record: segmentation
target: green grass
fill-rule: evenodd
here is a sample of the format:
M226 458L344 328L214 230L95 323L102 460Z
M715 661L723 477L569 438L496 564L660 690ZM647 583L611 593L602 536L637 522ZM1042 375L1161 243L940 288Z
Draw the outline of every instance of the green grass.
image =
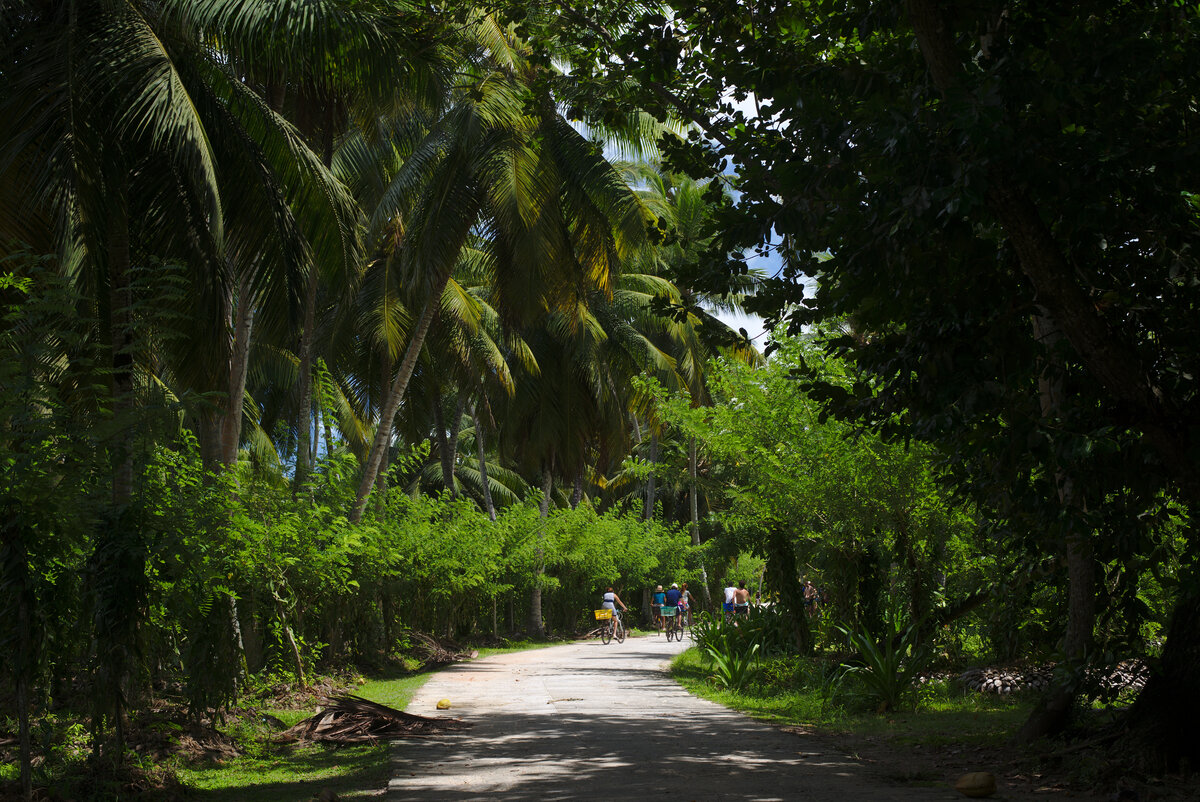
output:
M232 730L245 751L242 756L225 762L179 767L179 779L193 790L194 799L216 802L306 802L325 789L329 789L345 800L374 796L386 785L390 775L387 744L346 746L335 748L318 744L301 746L270 743L271 732L264 727L243 722ZM417 690L435 672L407 673L398 672L368 679L350 692L376 702L400 709L406 707ZM316 709L286 710L265 710L290 726L314 714Z
M331 789L344 799L364 798L375 795L389 780L388 744L333 748L317 745L299 747L279 746L268 747L258 754L247 754L226 764L179 769L179 779L193 790L190 796L195 799L228 802L305 802L325 789Z
M321 745L294 746L269 743L271 732L264 727L243 723L234 732L246 752L240 757L223 763L180 767L177 776L194 791L195 799L216 802L305 802L325 789L329 789L345 800L375 796L386 785L391 773L387 744L352 746L334 748ZM349 692L398 709L405 709L418 689L436 672L411 673L394 671L367 679ZM515 641L504 646L478 649L480 657L559 645L553 642ZM290 726L316 713L315 709L289 710L264 710Z
M946 683L934 682L916 692L912 699L915 708L876 715L856 692L852 684L830 681L838 672L817 661L778 661L763 663L740 691L723 690L710 676L712 671L702 663L698 650L693 648L676 657L672 663L672 675L687 691L739 711L757 719L781 725L810 727L841 735L881 736L897 744L931 746L954 744L978 746L997 745L1007 740L1027 717L1033 703L1032 697L992 695L961 691Z

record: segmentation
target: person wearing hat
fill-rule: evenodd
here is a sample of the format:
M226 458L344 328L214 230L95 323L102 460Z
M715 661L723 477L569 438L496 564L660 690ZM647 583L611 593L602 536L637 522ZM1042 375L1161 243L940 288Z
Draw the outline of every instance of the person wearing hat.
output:
M658 585L655 590L652 596L652 608L654 624L657 630L661 631L663 627L663 622L661 614L661 609L665 601L665 595L662 585Z
M678 584L672 583L669 590L665 594L664 606L678 607L681 599L682 593L679 588Z
M682 594L676 583L672 583L669 590L665 592L663 608L667 613L664 617L664 619L679 613L679 605ZM673 623L674 619L670 621L664 621L664 626L669 626Z

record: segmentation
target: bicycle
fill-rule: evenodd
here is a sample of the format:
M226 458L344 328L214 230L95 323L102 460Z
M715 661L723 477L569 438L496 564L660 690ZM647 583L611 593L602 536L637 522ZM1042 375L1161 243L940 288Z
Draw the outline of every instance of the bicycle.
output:
M622 644L626 636L625 628L619 615L615 614L615 610L604 609L594 610L595 618L601 622L599 632L602 643L606 645L614 638Z
M665 631L668 642L675 640L682 641L684 633L683 630L683 617L679 614L679 608L665 606L661 608L661 613L665 622Z

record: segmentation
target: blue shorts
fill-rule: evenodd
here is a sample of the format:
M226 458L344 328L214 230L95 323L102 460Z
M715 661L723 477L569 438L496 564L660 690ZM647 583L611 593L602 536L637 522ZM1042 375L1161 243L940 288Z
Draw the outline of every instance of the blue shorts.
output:
M728 612L732 612L734 609L734 604L731 602L724 602L722 607L723 611Z

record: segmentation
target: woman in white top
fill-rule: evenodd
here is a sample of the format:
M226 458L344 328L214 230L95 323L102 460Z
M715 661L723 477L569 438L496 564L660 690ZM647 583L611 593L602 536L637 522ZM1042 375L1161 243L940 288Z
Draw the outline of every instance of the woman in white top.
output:
M615 605L619 605L623 611L627 610L626 605L619 599L618 595L614 592L612 587L608 587L603 595L602 609L615 610Z

